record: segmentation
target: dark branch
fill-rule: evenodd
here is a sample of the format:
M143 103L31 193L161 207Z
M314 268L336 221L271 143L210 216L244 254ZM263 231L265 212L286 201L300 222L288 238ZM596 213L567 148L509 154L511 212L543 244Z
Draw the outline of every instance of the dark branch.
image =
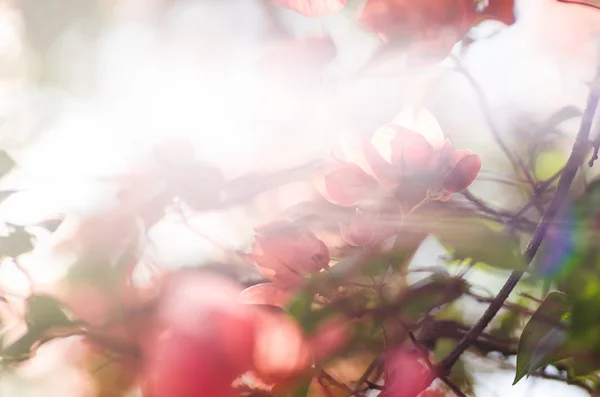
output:
M535 193L537 193L537 184L523 160L520 158L510 150L502 138L500 133L491 115L491 106L482 88L458 57L451 54L450 56L455 62L456 70L466 78L473 88L479 100L487 124L496 142L515 168L517 168L522 171L527 181L531 186Z
M566 198L570 189L571 184L588 151L590 132L600 97L600 90L593 86L588 96L586 108L583 115L577 137L568 160L558 181L556 189L549 203L524 252L525 259L529 264L536 254L549 228ZM438 365L438 370L441 375L447 374L462 354L480 335L503 306L506 300L525 272L521 270L512 272L512 273L494 300L488 307L480 319L458 343L453 351L443 360ZM600 63L597 64L596 79L600 78Z
M442 380L454 394L458 397L467 397L465 393L463 392L462 391L458 385L448 377L443 377Z

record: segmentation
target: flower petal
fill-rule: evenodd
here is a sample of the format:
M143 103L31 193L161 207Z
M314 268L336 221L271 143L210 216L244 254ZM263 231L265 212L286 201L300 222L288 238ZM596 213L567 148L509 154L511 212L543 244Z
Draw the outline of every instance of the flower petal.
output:
M469 150L456 150L451 153L449 160L451 166L454 167L465 157L473 153Z
M272 283L262 283L248 288L242 291L239 296L238 301L245 304L261 304L282 307L286 306L289 301L293 296L293 292L289 290L281 288Z
M442 146L437 150L434 153L431 164L433 169L439 172L445 172L448 168L448 167L452 168L457 163L453 163L451 159L455 151L452 142L446 138Z
M304 276L319 271L329 265L330 257L327 246L309 230L293 222L287 221L275 221L255 229L257 234L252 247L251 260L262 274L281 285L287 287L296 286L302 282Z
M414 131L403 127L395 126L397 133L391 143L392 159L392 164L401 166L407 172L421 171L423 169L429 167L434 152L433 148L426 138Z
M453 193L461 191L468 187L475 179L481 168L482 162L481 156L474 154L468 154L462 158L450 172L443 178L443 189L449 192Z
M416 397L430 386L435 378L434 372L427 366L426 359L418 350L410 350L402 347L392 351L388 352L385 361L385 375L386 379L385 386L385 391L380 395L390 397Z
M349 330L350 322L341 316L330 318L319 326L309 340L309 342L313 350L315 360L318 361L324 360L343 349L350 339L350 334Z
M255 326L254 361L253 370L260 379L266 383L271 384L286 381L310 369L313 360L309 343L305 339L303 333L299 325L285 313L272 311L257 307L255 311Z
M371 195L377 187L377 181L356 164L346 162L344 163L339 163L322 178L315 181L315 185L317 189L325 199L335 204L343 206L351 206L356 204Z
M365 152L368 150L369 142L363 137L356 133L348 131L344 131L338 134L339 142L345 161L347 161L356 164L369 174L374 176L371 166L367 160Z
M371 139L371 142L365 142L363 149L365 158L371 170L377 181L387 188L395 188L401 181L401 177L403 170L400 164L392 164L392 146L391 142L395 139L398 131L396 127L388 124L381 127L375 132Z
M397 125L416 132L421 135L432 145L434 149L439 149L445 144L445 138L443 132L436 118L427 109L418 109L411 106L406 108L402 111L393 119L392 124Z
M360 209L356 209L355 215L349 225L340 223L340 233L345 242L353 246L369 246L375 239L375 232L374 225L370 224L366 216Z

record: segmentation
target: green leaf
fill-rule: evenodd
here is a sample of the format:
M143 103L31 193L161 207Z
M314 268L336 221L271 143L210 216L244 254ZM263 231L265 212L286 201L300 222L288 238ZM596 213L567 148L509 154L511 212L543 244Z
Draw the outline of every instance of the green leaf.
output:
M445 219L444 223L452 226L443 226L439 225L432 228L431 232L451 253L453 260L463 261L469 259L476 262L480 262L495 268L506 269L524 269L527 263L521 255L519 242L516 236L507 233L502 230L495 230L483 222L476 219Z
M446 276L441 274L434 274L410 286L399 296L398 303L401 307L400 314L406 320L416 321L429 313L434 309L455 301L468 290L468 285L464 279Z
M14 229L9 235L0 237L0 256L15 258L34 249L31 239L33 237L27 232L23 226L13 225L9 225Z
M313 301L314 295L314 291L302 291L295 296L287 305L286 310L302 325L305 330L313 330L316 324L310 323L309 318L311 312L311 308Z
M546 151L539 154L536 159L535 164L535 175L538 180L548 180L562 169L566 163L568 158L568 153L563 152L559 151Z
M561 350L565 340L565 330L556 327L552 322L561 323L568 312L570 304L569 300L566 294L554 291L547 295L547 296L526 325L521 335L518 346L517 355L517 365L515 377L513 384L515 384L525 376L544 366L568 357L565 351Z
M33 349L35 345L43 339L51 330L63 328L72 327L76 325L67 315L61 302L51 296L43 295L32 295L26 299L26 313L25 318L28 328L26 333L8 346L3 346L2 353L2 358L18 361L24 360L30 358L34 353Z
M339 307L348 308L352 308L353 300L363 296L357 295L339 299L328 305L320 308L314 308L314 300L315 294L314 289L308 288L295 296L288 304L286 309L291 316L298 322L305 333L309 334L313 333L322 322L331 316L339 312Z
M289 396L290 397L307 397L310 388L311 380L307 380L309 381L304 381L300 384L296 386Z
M4 150L0 150L0 178L2 178L10 172L16 165L16 163L12 157Z
M71 326L75 323L68 316L62 303L55 298L45 295L33 295L27 298L26 321L31 332L37 332L42 333L52 328L65 327Z

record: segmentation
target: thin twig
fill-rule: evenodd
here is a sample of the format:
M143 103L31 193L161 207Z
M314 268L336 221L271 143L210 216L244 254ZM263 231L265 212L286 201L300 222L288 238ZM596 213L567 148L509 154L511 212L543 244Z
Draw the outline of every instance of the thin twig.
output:
M571 184L588 150L590 132L598 104L600 100L600 91L593 87L589 93L586 108L582 118L579 130L569 158L559 179L555 190L549 203L524 252L524 258L529 265L536 254L550 226L568 195ZM459 342L449 355L437 365L441 374L447 374L462 354L484 330L502 307L504 303L525 272L521 270L511 272L510 276L494 300L488 307L481 318ZM596 78L600 77L600 61L596 71Z
M326 380L333 385L347 393L353 393L353 390L351 389L345 384L339 381L334 378L324 370L321 370L319 376L317 376L321 379L325 379Z
M463 75L473 87L479 100L485 119L496 142L507 157L515 167L517 166L523 173L528 182L531 186L535 193L537 193L537 184L526 166L522 160L510 150L503 140L494 120L491 115L492 113L492 108L482 88L459 58L456 55L450 54L450 58L454 60L457 71Z
M481 211L487 214L502 218L501 223L508 223L514 226L512 227L517 227L517 224L530 224L535 225L534 223L522 217L522 210L515 214L509 211L500 210L491 208L486 204L479 198L475 196L467 189L462 192L463 197L473 204Z
M467 397L466 395L455 382L448 377L443 377L442 380L452 391L457 397Z
M544 379L553 380L564 382L570 385L578 387L589 393L590 395L594 395L595 391L592 387L583 381L580 381L566 378L562 376L558 375L550 374L539 371L541 372L533 372L532 376Z
M524 315L532 317L535 313L526 308L519 305L507 302L503 302L503 307L511 311ZM562 323L555 321L555 320L543 315L542 313L537 313L538 321L543 322L556 328L565 329L565 327ZM495 298L487 298L471 292L467 292L466 295L471 297L477 301L483 303L493 303Z
M368 379L375 370L383 361L381 357L382 356L377 356L369 365L363 374L358 381L354 390L348 397L355 396L356 394L357 396L360 391L362 385L368 381Z

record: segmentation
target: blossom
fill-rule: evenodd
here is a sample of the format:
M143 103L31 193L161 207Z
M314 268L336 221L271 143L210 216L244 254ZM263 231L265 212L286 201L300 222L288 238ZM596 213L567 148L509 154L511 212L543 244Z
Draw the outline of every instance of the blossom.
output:
M256 235L249 258L261 273L282 287L292 287L301 284L305 276L319 271L329 266L330 254L324 242L320 240L309 230L302 226L290 221L283 220L268 223L255 229Z
M245 306L236 302L239 289L234 283L222 278L188 272L173 278L161 300L154 326L154 339L143 348L146 365L144 376L144 389L151 396L197 396L199 392L204 395L234 396L231 384L234 379L251 368L253 360L254 340L255 336L254 319Z
M332 317L326 320L317 327L315 331L308 335L300 328L299 324L283 311L266 309L262 307L253 307L256 318L254 357L252 373L266 384L277 385L279 389L291 384L296 379L309 371L313 365L322 361L341 350L349 340L349 321L341 317Z
M430 386L435 378L435 373L429 366L426 360L422 353L415 349L411 349L404 347L399 347L387 352L385 358L385 390L379 395L382 397L417 397Z
M265 383L272 384L289 381L310 369L313 363L313 358L311 346L299 325L284 312L278 312L261 308L255 308L254 314L255 316L256 338L254 342L253 363L252 372Z
M475 2L471 0L423 0L419 1L401 0L367 0L360 17L361 24L370 30L376 33L387 43L403 47L411 58L420 58L418 62L436 63L444 59L450 52L454 46L458 42L482 19L495 19L511 25L514 21L513 9L515 2L502 0L491 0L484 11L480 13Z
M432 199L445 200L453 193L463 190L473 182L481 168L481 157L466 150L455 150L450 140L444 138L438 123L427 111L413 117L412 110L400 114L394 121L379 128L369 141L361 137L348 133L342 134L341 139L345 160L336 160L338 168L326 174L319 190L326 199L338 205L355 205L370 195L374 196L373 179L382 187L392 192L395 197L401 200L417 202L429 195Z
M337 161L329 166L322 177L315 180L315 186L324 198L333 203L343 206L352 206L368 197L372 195L374 190L378 187L378 183L376 179L356 164L351 162Z
M290 300L293 296L293 292L289 290L279 287L273 283L262 283L250 287L241 292L238 299L239 302L249 304L259 304L280 307L284 307Z
M451 193L460 192L469 186L475 179L481 168L481 156L474 154L468 150L454 150L451 142L447 139L444 145L438 154L435 165L441 173L442 177L437 186L437 194L439 194L439 199L447 199Z
M324 323L313 333L307 336L298 323L282 310L238 302L240 288L229 280L212 275L189 272L182 272L173 276L164 289L152 328L151 337L144 339L142 346L145 363L143 374L145 393L151 396L178 396L182 397L202 395L235 396L233 382L244 374L252 374L265 384L287 384L310 370L314 362L339 350L347 342L346 323L336 318Z
M354 216L349 224L340 223L340 232L342 237L347 244L358 247L376 247L385 241L390 235L393 228L383 223L381 219L377 219L375 215L371 214L365 214L361 209L357 209Z

